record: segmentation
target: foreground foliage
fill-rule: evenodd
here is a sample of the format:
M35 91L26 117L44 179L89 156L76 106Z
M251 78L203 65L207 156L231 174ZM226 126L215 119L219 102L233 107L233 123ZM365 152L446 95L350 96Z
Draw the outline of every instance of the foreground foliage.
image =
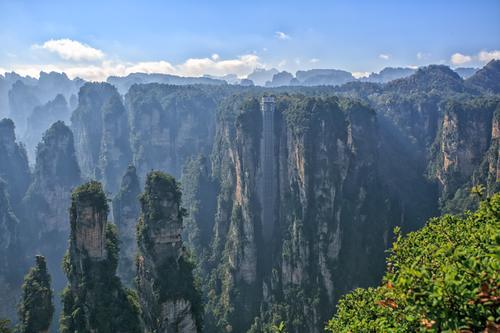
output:
M500 194L496 194L481 204L480 209L473 213L467 212L461 216L447 215L430 220L422 230L411 233L404 237L399 235L391 250L383 286L376 288L358 289L347 295L339 302L337 313L327 324L326 331L331 332L496 332L500 329L500 257Z
M44 257L38 255L36 258L36 264L26 276L22 289L22 297L19 306L19 317L20 321L18 329L20 333L41 332L48 330L51 322L54 311L54 306L52 302L52 292L50 284L51 280Z

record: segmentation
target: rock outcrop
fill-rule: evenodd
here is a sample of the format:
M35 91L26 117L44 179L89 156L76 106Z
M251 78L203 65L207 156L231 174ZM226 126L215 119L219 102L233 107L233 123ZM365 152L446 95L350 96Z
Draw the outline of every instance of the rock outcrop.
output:
M471 209L477 201L469 195L470 188L475 185L481 184L486 186L489 194L493 194L498 187L499 174L498 163L498 116L500 112L500 98L475 98L464 102L458 101L449 101L444 108L444 115L436 141L433 147L433 160L430 166L430 173L438 182L440 186L440 202L444 211L449 212L457 212L466 208Z
M75 137L75 145L79 164L84 178L102 180L107 192L117 192L121 177L124 173L131 158L130 153L128 134L129 135L127 115L116 88L106 83L87 83L79 91L79 106L73 113L71 119L72 123L71 127Z
M67 213L70 206L70 192L81 182L80 171L76 158L72 132L63 122L57 121L44 133L42 141L38 145L33 180L23 201L23 231L22 236L23 246L30 256L37 254L42 254L48 259L48 268L53 280L53 284L58 296L65 285L65 278L60 268L60 264L66 251L70 228L67 217Z
M43 105L35 107L27 119L27 128L22 141L26 143L29 158L30 157L31 162L35 160L36 147L42 138L42 134L54 123L58 121L69 123L70 117L70 111L67 102L63 95L59 94L52 100Z
M24 268L24 258L19 238L19 221L15 215L11 207L9 197L7 191L7 185L0 177L0 293L1 297L0 306L0 317L15 320L15 309L22 280L22 276Z
M133 155L133 163L136 167L141 181L150 170L160 170L179 177L185 162L191 157L200 154L207 156L211 150L214 135L216 106L214 94L209 94L199 87L187 87L149 84L147 85L135 85L130 89L125 98L127 109L129 113L131 146Z
M119 278L115 275L118 262L118 242L115 227L107 222L108 208L107 200L100 183L93 181L80 186L73 191L70 212L70 219L71 231L68 252L62 265L70 282L63 293L63 310L60 321L60 332L66 333L75 332L94 332L98 333L113 332L140 332L140 321L138 315L138 310L134 305L134 294L125 290L122 286Z
M209 254L211 236L214 224L216 209L216 201L218 188L216 182L212 178L210 170L209 160L202 156L197 156L187 161L183 169L181 181L183 197L182 204L186 211L186 217L184 218L183 239L186 245L202 263L206 262L206 258Z
M138 242L139 254L137 260L137 285L144 323L146 332L155 332L162 333L177 332L181 333L200 332L202 327L201 316L202 312L201 297L195 284L193 273L194 266L187 254L181 239L182 222L184 211L181 207L181 193L179 185L173 177L157 171L148 174L144 191L140 198L141 204L141 214L138 226Z
M119 191L113 200L112 206L113 208L113 216L114 222L117 227L121 246L118 267L118 275L125 284L132 285L135 275L135 258L137 251L136 230L136 226L140 211L140 207L138 198L140 193L140 186L138 177L134 166L130 165L123 177Z
M380 138L376 115L372 110L361 104L332 97L324 99L299 96L278 96L274 118L274 178L276 182L274 227L271 235L264 234L263 222L259 213L262 206L262 163L261 156L262 116L258 99L251 99L243 103L238 99L221 113L213 159L215 176L219 181L220 187L212 244L212 255L207 265L213 268L208 278L209 309L216 320L214 331L243 332L251 329L259 333L277 319L285 320L289 332L320 332L338 297L355 286L376 284L384 268L384 251L389 245L393 225L406 223L398 205L384 190L385 184L379 173Z
M2 162L0 164L0 176L7 184L7 191L10 197L10 201L15 213L18 214L21 212L21 202L31 181L31 178L28 160L25 148L22 144L16 142L15 127L14 122L9 119L4 119L0 121L0 157Z

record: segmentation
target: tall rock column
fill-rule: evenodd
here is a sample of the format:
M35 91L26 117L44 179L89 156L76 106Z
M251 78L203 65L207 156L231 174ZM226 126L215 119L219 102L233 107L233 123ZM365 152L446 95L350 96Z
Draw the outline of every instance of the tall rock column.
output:
M131 158L127 114L116 88L106 83L86 83L79 91L79 106L73 113L71 119L71 125L75 138L75 146L78 160L84 178L102 180L106 191L114 192L118 189L120 178L124 173Z
M19 307L19 333L47 333L51 322L54 311L54 306L52 302L52 292L50 283L51 279L47 269L45 257L41 256L36 256L36 261L35 265L26 276L22 289L22 298Z
M119 258L118 271L119 276L125 284L131 285L135 276L135 268L134 259L137 251L136 230L136 224L140 211L140 207L138 199L140 192L139 180L134 166L130 165L122 179L121 186L119 191L113 200L113 213L114 223L116 224L121 245L121 249Z
M23 201L25 224L23 232L23 239L25 247L32 256L39 252L48 258L49 270L54 279L56 290L62 290L64 283L64 277L60 271L60 263L66 250L69 233L69 225L67 221L67 212L70 206L70 193L81 181L79 168L76 158L72 132L63 122L57 121L44 134L42 141L38 144L33 183L31 184Z
M60 332L64 333L77 332L93 332L97 333L112 332L140 332L138 310L135 306L134 294L125 290L116 274L118 259L118 241L114 225L107 223L108 207L107 199L99 182L93 181L80 186L73 191L70 212L70 219L71 229L69 250L63 263L64 270L68 277L69 283L63 294L63 311L60 322Z
M15 305L19 296L19 288L22 282L22 272L24 268L24 263L22 259L21 251L19 239L19 222L12 210L7 190L7 185L0 177L0 293L1 297L0 308L0 318L4 318L15 319Z
M10 201L16 214L18 214L21 210L21 205L20 204L30 183L30 173L27 155L25 147L21 144L16 142L15 127L14 122L8 118L0 120L0 155L1 159L0 168L0 176L7 184L6 189L10 197Z
M173 177L160 172L150 172L147 177L144 192L141 196L141 214L138 227L138 239L139 255L137 261L137 284L144 323L147 332L165 333L184 332L201 332L201 301L198 289L195 285L193 273L194 264L190 261L183 246L181 238L182 222L184 211L180 206L181 200L181 192L178 184Z

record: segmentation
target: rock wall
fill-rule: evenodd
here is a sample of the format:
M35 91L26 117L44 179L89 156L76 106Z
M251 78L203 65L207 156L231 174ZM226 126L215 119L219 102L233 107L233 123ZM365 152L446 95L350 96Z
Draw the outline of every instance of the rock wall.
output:
M113 218L118 230L118 233L121 244L120 251L120 257L118 267L118 274L124 283L132 286L135 275L135 258L137 251L136 226L140 211L140 207L138 199L140 192L139 180L134 166L130 165L123 177L119 191L113 200Z
M180 206L181 196L179 185L172 177L160 172L152 172L147 175L145 189L141 197L141 214L138 227L138 242L139 254L137 260L137 288L146 332L161 332L165 333L174 332L201 332L201 298L197 291L194 281L193 270L194 266L191 262L182 244L181 236L182 222L184 211Z
M98 333L111 332L141 332L138 310L134 305L136 301L134 294L124 289L116 273L119 251L116 230L112 224L107 223L108 208L107 199L99 182L93 181L77 187L73 192L70 213L71 230L68 254L65 258L63 266L69 282L62 295L63 303L63 309L60 321L60 332L66 333L75 332L94 332Z
M262 117L258 99L251 99L245 102L238 98L219 114L217 134L213 155L213 169L220 186L212 243L212 255L208 262L211 272L207 278L208 309L216 319L212 331L244 332L250 329L257 333L279 318L285 321L290 332L320 332L338 297L353 287L376 284L384 268L384 251L390 243L393 225L404 222L398 205L384 191L384 179L379 174L378 158L380 146L376 113L359 103L331 98L309 98L301 96L278 96L275 117L275 178L278 182L276 197L275 226L270 242L263 240L259 210L263 199L260 194L262 171L260 148Z

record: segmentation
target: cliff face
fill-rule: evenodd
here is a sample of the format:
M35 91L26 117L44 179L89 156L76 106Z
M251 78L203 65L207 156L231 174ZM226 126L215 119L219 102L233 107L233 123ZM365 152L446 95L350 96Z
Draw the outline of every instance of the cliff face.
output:
M152 169L165 171L179 177L183 167L186 160L195 155L200 154L207 156L211 149L214 130L215 103L213 97L197 87L184 87L153 84L146 85L136 85L131 88L125 97L127 109L129 113L131 145L133 156L133 162L141 179Z
M264 330L272 322L280 318L287 322L287 329L292 332L319 332L339 296L355 286L375 284L384 267L384 250L389 244L393 224L402 222L397 205L383 191L384 182L378 173L379 136L375 113L361 104L330 98L329 99L300 97L281 97L277 100L274 122L274 172L276 199L272 235L267 235L259 212L262 206L262 161L261 156L262 116L257 99L251 99L243 104L238 98L219 114L216 142L213 155L214 175L221 182L212 243L212 256L208 264L213 270L208 278L209 310L215 318L215 326L226 331L243 332L251 328L257 332Z
M33 180L22 203L23 207L23 245L29 255L42 254L48 259L49 271L53 277L55 290L60 292L64 286L65 280L60 268L60 264L66 250L70 228L67 218L67 213L70 206L70 192L81 182L80 170L76 159L72 131L61 121L55 123L44 133L42 141L38 145Z
M494 192L497 187L498 173L498 115L500 108L500 100L491 98L476 98L464 102L452 101L445 106L445 111L440 130L433 148L434 160L430 168L431 175L435 177L439 183L441 191L440 201L445 211L454 211L464 208L472 208L473 201L468 194L468 189L474 185L481 184L485 185L490 194Z
M205 263L209 252L209 248L216 210L216 201L218 188L216 183L211 176L209 160L202 156L197 156L187 161L183 169L181 181L182 189L182 205L186 210L186 216L184 219L184 226L182 234L186 246L190 248L201 263Z
M22 272L24 268L24 262L22 258L22 254L19 237L19 222L11 207L7 190L7 184L0 178L0 295L2 295L0 306L0 317L15 320L15 311L17 300L19 296L19 290L22 280Z
M121 248L118 267L118 274L124 283L131 285L135 276L135 256L137 252L136 229L136 225L140 210L138 198L140 193L140 189L139 180L137 176L135 167L130 165L123 177L119 191L113 200L113 218L118 230L119 240L120 238Z
M181 196L179 185L174 178L160 172L151 172L147 177L144 192L141 196L141 214L138 227L138 242L139 254L137 260L137 286L146 332L201 332L201 299L194 281L193 270L194 266L190 260L182 244L181 236L182 222L184 211L180 206Z
M69 249L63 264L69 283L62 296L63 300L63 310L60 322L60 332L67 332L140 332L139 326L138 309L133 305L134 294L124 290L119 279L115 274L118 261L118 241L114 226L107 223L108 207L107 200L100 183L94 181L80 186L73 191L70 212L71 231Z
M58 94L55 99L50 101L43 105L35 107L27 119L27 128L22 141L26 143L29 156L31 161L35 160L36 147L42 138L42 134L55 122L60 121L69 122L70 118L70 111L64 95Z
M128 137L127 115L116 88L106 83L87 83L79 91L79 106L73 113L71 118L78 161L84 177L102 180L107 190L113 192L118 189L120 178L124 173L131 158Z
M11 203L16 214L20 212L21 204L22 199L30 183L30 178L31 178L26 151L23 145L16 142L16 138L14 130L15 127L13 121L9 119L4 119L0 121L0 156L2 159L2 163L0 163L0 176L7 184L7 191L9 194Z

